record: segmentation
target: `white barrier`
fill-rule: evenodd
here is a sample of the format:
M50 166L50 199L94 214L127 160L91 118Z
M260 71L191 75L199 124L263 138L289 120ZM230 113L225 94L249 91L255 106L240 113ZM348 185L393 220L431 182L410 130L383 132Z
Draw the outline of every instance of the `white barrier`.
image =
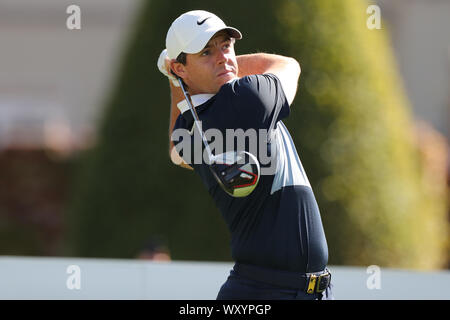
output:
M0 299L139 299L172 300L215 300L219 288L226 279L233 264L229 263L201 262L154 262L143 260L100 259L2 256L0 260ZM333 294L337 300L354 299L358 300L375 299L450 299L450 272L416 272L381 268L378 273L376 268L364 268L329 266L332 273Z

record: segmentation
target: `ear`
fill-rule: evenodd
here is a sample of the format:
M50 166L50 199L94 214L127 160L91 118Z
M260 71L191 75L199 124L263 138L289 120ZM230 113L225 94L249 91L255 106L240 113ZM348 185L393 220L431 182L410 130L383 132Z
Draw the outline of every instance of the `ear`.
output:
M186 74L186 70L185 66L181 63L176 61L177 60L172 60L170 63L170 68L174 74L175 73L178 77L183 78L184 78Z

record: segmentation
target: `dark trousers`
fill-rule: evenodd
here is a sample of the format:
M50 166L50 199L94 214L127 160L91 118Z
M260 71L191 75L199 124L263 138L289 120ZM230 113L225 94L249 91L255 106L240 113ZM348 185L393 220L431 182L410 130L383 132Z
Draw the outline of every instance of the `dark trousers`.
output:
M299 288L295 289L266 283L261 281L257 281L240 275L233 270L232 269L226 282L222 286L217 296L217 300L334 300L331 290L332 284L325 290L321 293L307 294L304 288Z

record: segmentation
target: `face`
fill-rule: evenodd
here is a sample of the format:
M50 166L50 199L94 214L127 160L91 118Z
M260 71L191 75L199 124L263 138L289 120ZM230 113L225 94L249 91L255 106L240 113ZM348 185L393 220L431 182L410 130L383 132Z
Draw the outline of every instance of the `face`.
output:
M189 88L190 95L201 93L217 93L222 85L231 80L237 77L238 71L238 67L234 50L234 43L225 31L221 31L215 35L199 53L193 54L187 54L186 61L186 65L179 63L173 63L172 68L183 80Z

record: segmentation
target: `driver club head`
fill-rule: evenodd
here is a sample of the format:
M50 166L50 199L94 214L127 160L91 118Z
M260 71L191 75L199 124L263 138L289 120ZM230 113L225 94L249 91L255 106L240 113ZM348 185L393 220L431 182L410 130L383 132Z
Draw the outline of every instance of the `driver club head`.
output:
M213 163L209 166L215 178L221 186L223 190L233 197L246 197L255 189L259 181L260 175L260 166L256 157L250 153L245 151L231 151L214 156Z

